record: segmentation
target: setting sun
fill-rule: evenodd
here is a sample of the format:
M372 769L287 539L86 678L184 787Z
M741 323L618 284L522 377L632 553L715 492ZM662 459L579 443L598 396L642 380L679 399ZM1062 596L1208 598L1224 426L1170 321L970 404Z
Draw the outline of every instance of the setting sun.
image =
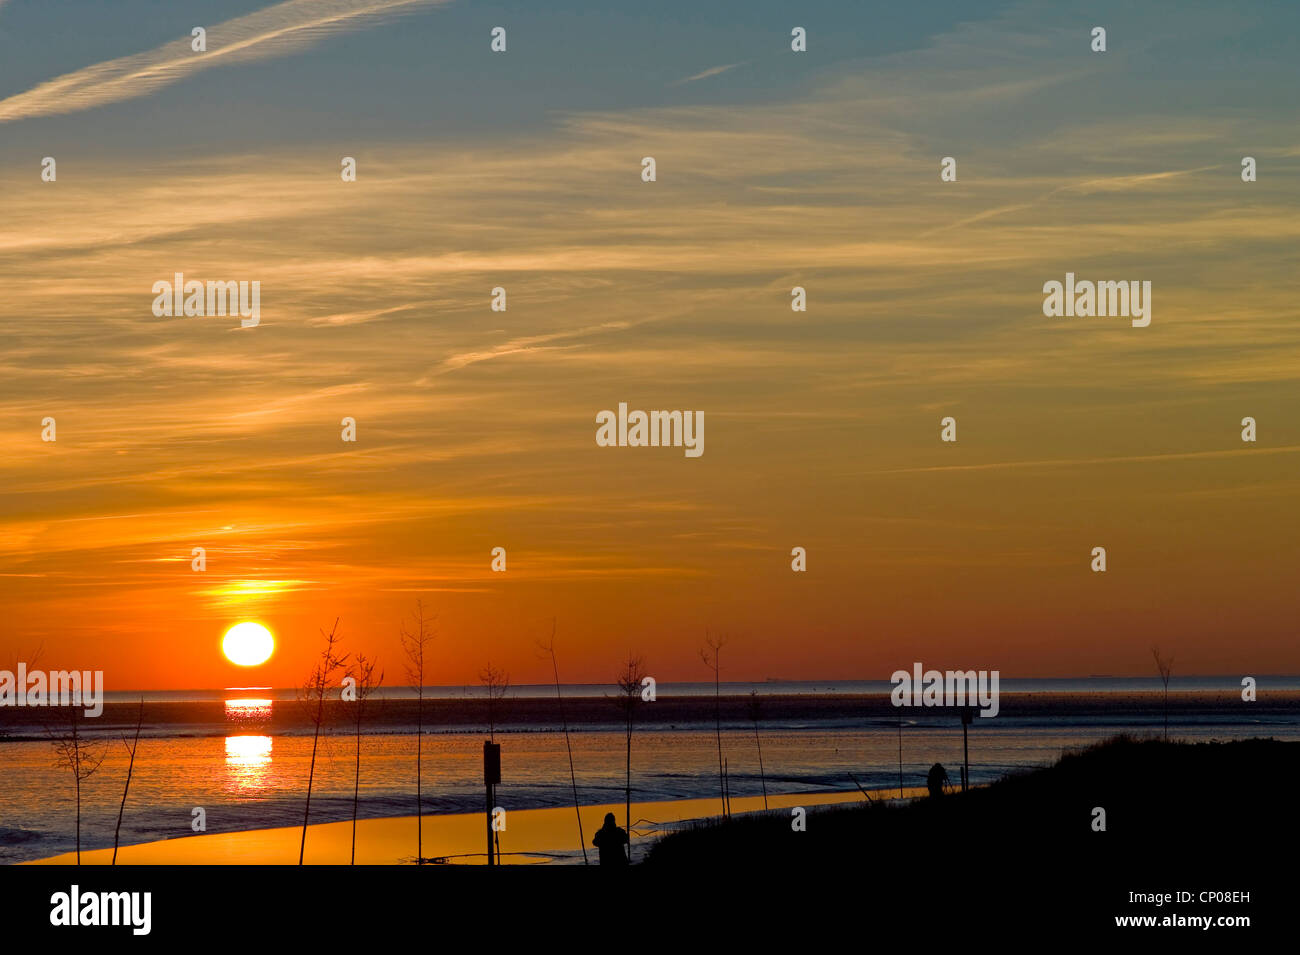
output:
M226 633L223 639L223 652L231 662L241 666L253 666L265 662L272 654L274 647L274 640L269 630L262 625L254 622L242 622L231 627Z

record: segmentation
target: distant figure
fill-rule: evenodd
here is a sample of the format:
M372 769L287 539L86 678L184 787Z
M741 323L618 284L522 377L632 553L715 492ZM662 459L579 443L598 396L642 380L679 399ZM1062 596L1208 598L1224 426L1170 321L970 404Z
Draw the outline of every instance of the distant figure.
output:
M615 815L611 812L606 814L603 827L597 831L593 838L593 843L599 850L600 865L627 865L629 861L624 848L630 842L627 832L617 825Z
M943 795L944 791L944 787L949 781L946 771L942 764L936 763L931 768L928 773L927 780L928 789L931 797L939 797Z

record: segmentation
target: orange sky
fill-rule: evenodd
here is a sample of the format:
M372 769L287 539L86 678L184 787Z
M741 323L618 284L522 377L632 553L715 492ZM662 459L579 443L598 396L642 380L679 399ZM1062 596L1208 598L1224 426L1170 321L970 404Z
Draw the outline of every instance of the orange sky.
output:
M420 597L441 616L432 684L472 683L489 658L520 684L550 679L535 647L556 618L563 679L607 683L631 649L661 681L707 678L697 653L706 629L729 634L723 678L885 679L898 667L993 668L1008 676L1152 674L1149 645L1160 642L1182 673L1300 673L1294 594L1300 519L1296 216L1300 150L1263 103L1227 121L1154 100L1116 117L1069 115L1103 67L1084 55L1062 72L1066 32L998 57L1017 28L1013 18L956 30L923 49L844 64L792 99L555 112L546 128L419 141L283 142L172 155L66 154L57 183L39 181L41 102L0 100L4 136L26 140L20 161L0 163L3 263L0 500L0 665L44 647L44 666L105 670L109 689L299 683L323 628L340 616L348 648L374 654L396 675L398 623ZM1041 285L1065 275L1153 281L1153 323L1044 317ZM704 410L706 450L596 447L595 414L622 401L634 408ZM151 285L173 276L261 281L261 325L214 317L154 318ZM257 672L237 671L218 652L224 629L245 618L266 622L280 641L274 658ZM1238 161L1249 150L1267 173L1244 185ZM1120 57L1108 64L1141 91L1139 67ZM939 158L956 153L959 181L939 182ZM358 157L358 182L339 181L339 155ZM1108 573L1089 571L1092 547L1108 548ZM791 573L790 549L808 548L808 572ZM939 442L943 416L958 419L958 442ZM642 156L658 158L658 182L640 181ZM1239 440L1244 415L1259 421L1258 443ZM794 285L808 289L808 312L789 310ZM58 442L40 441L43 417L57 418ZM494 286L508 289L508 311L489 310ZM339 440L344 416L357 419L358 442ZM207 548L207 571L191 571L191 548ZM496 546L507 548L507 572L489 570ZM196 98L217 70L187 81Z

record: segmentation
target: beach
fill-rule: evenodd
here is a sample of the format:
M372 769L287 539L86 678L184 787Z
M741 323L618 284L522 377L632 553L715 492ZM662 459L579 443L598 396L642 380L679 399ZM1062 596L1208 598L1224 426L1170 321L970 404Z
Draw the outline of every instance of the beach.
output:
M302 827L281 828L188 836L122 847L117 854L117 865L290 865L298 862ZM498 833L502 864L583 864L584 858L578 843L577 817L573 807L514 811L506 815L504 830ZM475 814L426 815L423 820L423 844L426 863L485 865L486 819L483 812ZM363 865L413 864L416 860L416 816L358 820L356 839L356 863ZM638 862L654 839L684 822L719 815L721 802L716 798L633 803L633 861ZM314 865L349 864L353 824L349 821L308 826L304 863ZM866 797L856 792L770 795L767 802L771 810L864 802ZM608 811L623 825L624 803L582 806L581 815L589 863L599 862L590 840ZM732 814L761 812L765 806L762 797L731 799ZM82 852L82 865L107 865L113 860L111 848ZM75 854L64 854L29 863L50 865L75 864ZM871 793L874 799L897 798L898 790ZM920 795L921 790L906 790L907 797Z

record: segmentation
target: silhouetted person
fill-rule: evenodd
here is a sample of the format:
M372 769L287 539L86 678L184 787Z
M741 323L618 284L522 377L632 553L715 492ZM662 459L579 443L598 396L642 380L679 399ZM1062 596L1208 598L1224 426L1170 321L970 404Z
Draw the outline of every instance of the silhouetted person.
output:
M615 815L611 812L606 814L603 827L596 832L593 838L593 843L599 850L600 865L627 865L629 861L624 848L630 843L627 832L617 825Z
M938 797L943 795L944 791L944 787L949 781L948 775L942 764L936 763L930 768L927 778L927 783L929 791L931 797Z

